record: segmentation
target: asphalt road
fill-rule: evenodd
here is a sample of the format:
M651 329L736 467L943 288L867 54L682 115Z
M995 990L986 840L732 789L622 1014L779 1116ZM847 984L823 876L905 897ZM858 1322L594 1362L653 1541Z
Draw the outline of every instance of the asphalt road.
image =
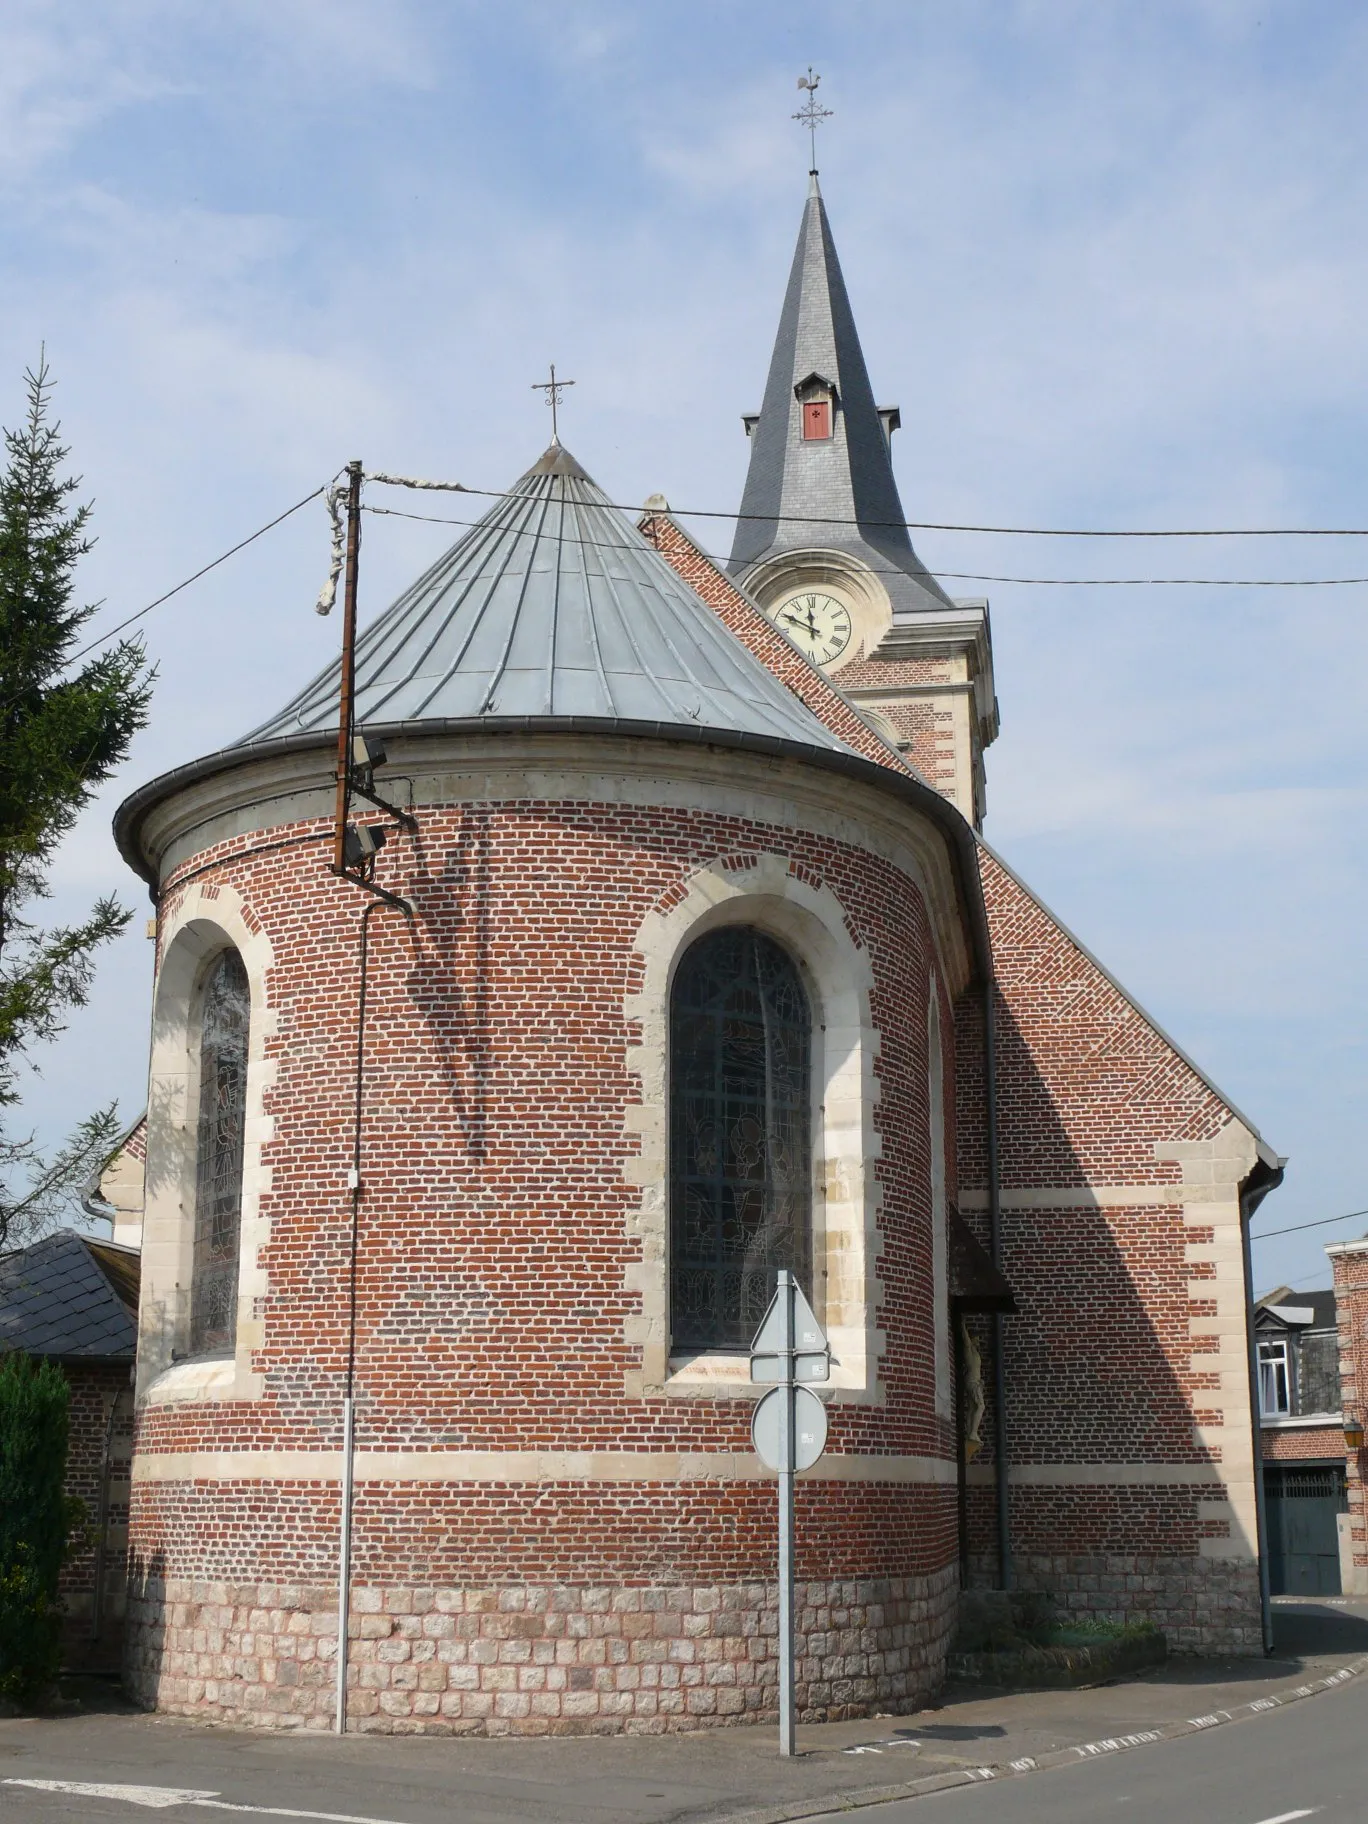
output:
M1368 1680L1244 1723L1059 1768L860 1809L826 1813L808 1824L940 1824L1142 1824L1293 1824L1293 1820L1314 1819L1316 1824L1363 1824L1368 1817Z

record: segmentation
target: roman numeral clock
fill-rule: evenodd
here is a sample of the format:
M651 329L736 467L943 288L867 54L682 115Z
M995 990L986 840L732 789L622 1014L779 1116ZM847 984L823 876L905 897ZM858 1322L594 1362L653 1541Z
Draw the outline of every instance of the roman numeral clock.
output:
M825 666L839 658L850 644L853 631L851 614L844 603L826 591L813 589L787 594L769 609L773 619L814 663Z

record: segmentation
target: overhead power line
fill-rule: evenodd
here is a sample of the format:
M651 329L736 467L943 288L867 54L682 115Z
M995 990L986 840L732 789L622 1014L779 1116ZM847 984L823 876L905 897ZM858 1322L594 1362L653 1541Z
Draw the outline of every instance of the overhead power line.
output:
M929 582L941 579L1057 587L1148 587L1193 586L1229 588L1281 588L1338 587L1368 584L1368 575L1330 578L1244 579L1197 577L1159 577L1137 578L1096 577L1030 577L949 571L939 568L925 571ZM367 504L362 511L421 522L471 528L482 522L445 516L427 515ZM583 539L576 541L592 548L615 550L636 549L624 542ZM907 576L916 574L890 566L864 565L873 574ZM517 535L533 537L541 535L533 528L506 528Z
M1332 1225L1368 1216L1368 1208L1338 1216L1300 1224L1274 1231L1269 1231L1259 1235L1251 1235L1251 1241L1260 1241L1303 1231Z
M67 663L74 663L114 637L215 569L323 493L321 485L287 509L145 606L93 639L71 656Z
M733 511L670 507L664 510L677 517L723 519L735 522L792 523L819 525L858 525L875 530L927 530L1012 536L1113 539L1136 538L1186 539L1193 538L1297 537L1308 538L1368 537L1368 527L1348 528L1274 527L1158 529L1149 528L1111 529L997 525L960 522L921 522L909 520L877 520L820 514L747 513ZM451 491L502 499L510 490L491 490L453 483L444 485ZM641 513L642 507L609 501L607 505L628 513ZM369 475L366 479L412 485L396 477Z

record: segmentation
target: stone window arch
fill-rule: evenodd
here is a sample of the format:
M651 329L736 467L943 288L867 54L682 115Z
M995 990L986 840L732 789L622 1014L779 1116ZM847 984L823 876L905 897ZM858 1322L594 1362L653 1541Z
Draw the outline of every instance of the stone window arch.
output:
M675 1349L746 1351L773 1293L777 1269L789 1268L810 1295L812 1255L812 1012L796 961L775 938L751 925L724 925L695 940L678 962L671 988L669 1034L669 1174L670 1326Z
M264 1105L274 1085L280 1015L270 988L274 959L268 934L237 891L225 882L195 881L166 900L159 921L159 955L153 998L137 1379L138 1399L152 1404L261 1398L265 1382L253 1359L264 1343L264 1313L269 1295L266 1259L271 1224L262 1200L270 1187L270 1167L262 1157L274 1130Z
M854 938L847 910L828 887L803 877L782 853L762 852L718 859L699 868L644 918L634 942L640 973L623 1003L640 1036L626 1057L639 1086L640 1105L628 1109L627 1124L638 1148L624 1163L624 1175L637 1192L626 1232L640 1259L627 1268L627 1285L641 1300L624 1321L623 1340L637 1356L623 1377L628 1393L648 1397L744 1397L751 1392L746 1355L731 1348L676 1346L671 1317L670 1174L670 1029L673 985L694 944L713 931L741 926L767 934L797 964L810 1013L810 1299L834 1349L832 1384L842 1398L876 1402L883 1398L877 1371L884 1340L877 1316L883 1293L877 1267L882 1193L877 1171L880 1144L874 1126L878 1037L869 1007L873 978L869 955Z
M195 1142L195 1224L191 1298L190 1349L195 1354L231 1349L235 1346L238 1290L251 993L246 968L236 948L222 949L211 962L199 990L198 1106Z

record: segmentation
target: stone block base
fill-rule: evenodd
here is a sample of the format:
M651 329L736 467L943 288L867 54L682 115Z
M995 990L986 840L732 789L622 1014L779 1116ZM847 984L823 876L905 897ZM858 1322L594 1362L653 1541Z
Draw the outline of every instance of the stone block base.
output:
M1257 1656L1263 1652L1258 1565L1253 1559L1213 1559L1132 1553L1022 1554L1014 1562L1014 1582L1017 1589L1047 1592L1057 1600L1061 1624L1076 1616L1118 1623L1148 1621L1164 1633L1171 1654ZM974 1583L990 1587L995 1579L996 1563L986 1558L974 1562Z
M482 1589L356 1587L349 1629L348 1716L352 1729L404 1733L484 1734L659 1733L765 1720L776 1716L776 1590L773 1584L751 1582L707 1587L508 1586ZM135 1698L158 1711L258 1726L316 1729L333 1727L336 1688L337 1598L334 1586L210 1583L148 1580L129 1605L127 1679ZM797 1588L797 1704L803 1721L824 1721L915 1709L940 1685L955 1617L957 1578L953 1566L927 1577L806 1582Z

